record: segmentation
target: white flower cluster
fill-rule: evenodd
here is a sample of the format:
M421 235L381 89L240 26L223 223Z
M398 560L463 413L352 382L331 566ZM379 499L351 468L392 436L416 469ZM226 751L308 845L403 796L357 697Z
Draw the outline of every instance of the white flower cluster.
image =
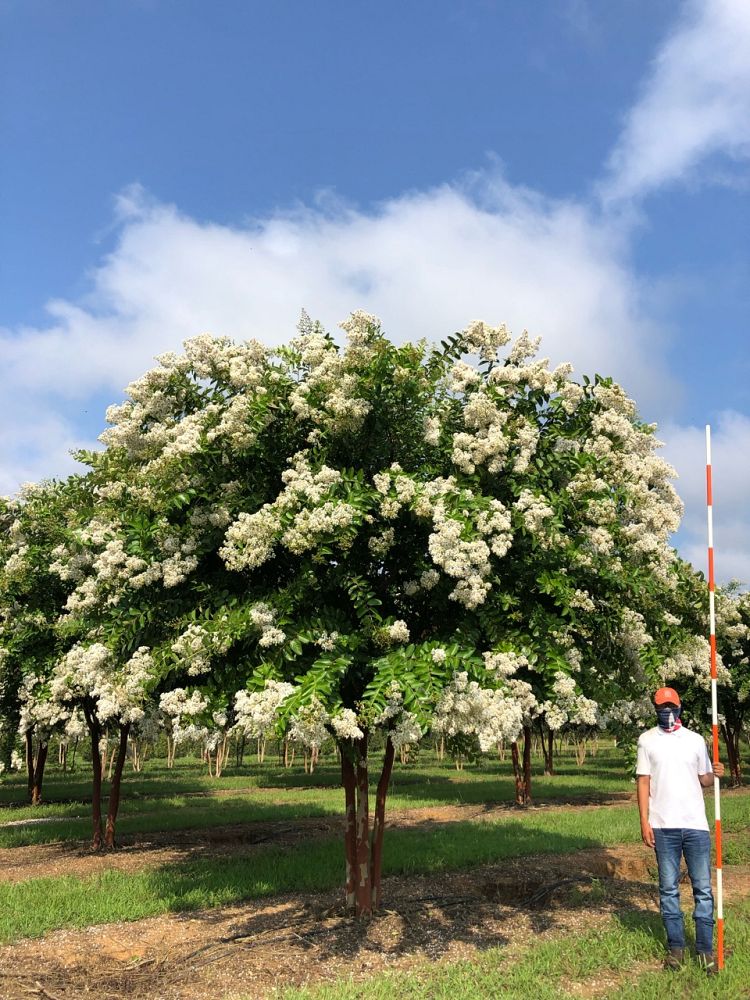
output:
M340 637L338 632L334 630L330 633L326 631L321 632L317 639L315 640L315 644L328 653L334 650Z
M413 596L421 590L428 591L434 588L440 580L440 575L438 571L434 569L429 569L422 572L419 580L409 580L404 585L404 594L407 596Z
M314 696L309 703L301 707L292 720L289 733L289 737L292 741L312 750L320 748L329 736L328 728L330 717L323 704Z
M254 692L240 691L236 693L234 702L237 728L247 736L253 738L261 738L273 730L278 719L279 712L285 700L296 691L296 687L290 683L267 680L263 690Z
M70 708L50 696L45 687L42 676L28 674L23 677L18 693L21 708L18 726L18 730L21 735L33 730L42 739L47 739L70 718Z
M514 506L515 510L519 512L525 529L531 534L538 537L545 542L552 541L547 522L554 517L554 510L539 496L524 488Z
M621 612L621 622L617 634L619 640L628 658L634 661L638 661L640 652L652 642L652 636L648 633L643 615L633 609L625 607Z
M492 570L490 559L491 553L501 558L510 548L512 538L510 517L500 501L492 499L489 511L481 511L477 518L476 528L480 536L467 539L462 537L467 526L466 520L449 515L442 499L436 503L433 512L433 530L428 539L428 549L433 560L445 573L458 581L449 597L472 609L483 603L492 586L488 579Z
M340 740L361 740L364 736L364 732L360 727L358 718L356 714L353 710L344 708L330 718L330 724L334 731L336 738Z
M498 678L509 678L516 674L519 668L529 666L529 662L526 656L512 651L487 651L482 654L485 663L485 667L488 672Z
M84 530L78 532L78 543L89 548L75 552L65 546L59 546L54 550L55 560L49 568L63 579L78 582L65 604L68 614L77 614L102 602L111 604L116 602L125 587L140 589L160 581L168 589L183 582L198 566L197 539L191 536L179 537L165 520L155 537L160 553L151 562L127 552L124 539L118 535L116 524L94 518ZM90 569L91 575L83 575Z
M403 694L398 683L394 681L391 684L387 693L387 700L385 708L375 719L375 725L386 728L389 733L392 744L397 752L404 746L418 743L423 734L415 714L405 710L403 706Z
M680 648L663 662L661 669L662 679L664 683L682 678L694 680L697 685L706 691L710 690L711 681L710 668L710 649L709 642L705 637L695 635L686 640ZM717 678L720 684L731 686L731 674L724 664L721 654L717 653Z
M541 712L541 706L533 692L531 684L512 676L506 683L508 692L520 709L522 716L524 725L531 725L534 719L538 717Z
M456 466L468 475L474 473L478 465L486 465L489 472L496 473L501 471L512 441L505 433L509 417L508 411L499 407L495 399L486 391L479 390L472 393L466 401L463 412L463 420L467 431L458 432L453 435L451 459Z
M259 645L265 648L282 644L286 638L286 634L275 625L276 611L264 602L259 602L251 607L249 614L253 624L261 633Z
M333 499L333 490L342 480L341 473L324 465L317 472L313 472L305 452L299 452L292 457L289 468L281 476L286 486L272 504L266 504L254 513L241 512L228 529L220 553L228 568L237 570L257 568L273 556L274 545L279 541L294 554L301 554L314 548L321 537L333 536L343 548L348 544L346 536L340 537L342 530L352 525L357 517L357 511L352 505L344 501ZM294 516L290 525L282 530L282 514Z
M144 715L148 684L154 672L154 662L148 647L140 647L127 662L118 667L111 651L99 642L86 647L81 645L74 646L56 666L53 672L50 688L52 697L62 705L71 705L85 698L95 701L95 712L100 723L105 724L110 721L121 723L138 722Z
M410 636L409 628L404 620L397 620L392 623L378 630L374 637L376 641L383 645L395 645L401 643L408 643Z
M171 731L171 737L175 744L183 744L190 741L198 742L207 747L211 744L213 750L218 745L217 730L205 724L208 720L206 716L208 701L197 689L189 695L184 688L176 688L171 691L163 693L160 698L159 707L162 713L168 718Z
M567 725L588 728L598 727L604 728L606 720L600 711L597 702L581 694L576 694L576 684L575 679L561 671L557 671L553 685L554 698L541 704L540 711L548 728L553 731L558 731Z
M197 623L191 623L183 633L171 645L171 649L187 669L188 676L197 676L205 673L211 668L211 661L213 657L226 651L229 646L228 640L221 638L217 632L208 630L203 626Z
M625 699L617 701L610 705L603 717L607 725L614 723L623 726L641 729L654 719L654 708L648 696L639 699L631 700Z
M484 753L504 741L511 742L517 739L523 724L523 712L517 701L502 691L481 688L477 682L468 680L467 672L460 672L455 674L451 682L443 691L436 705L433 721L434 731L448 737L460 735L475 735Z
M467 352L481 355L482 360L494 361L497 357L498 349L509 343L511 337L504 324L493 327L480 320L471 321L461 335Z

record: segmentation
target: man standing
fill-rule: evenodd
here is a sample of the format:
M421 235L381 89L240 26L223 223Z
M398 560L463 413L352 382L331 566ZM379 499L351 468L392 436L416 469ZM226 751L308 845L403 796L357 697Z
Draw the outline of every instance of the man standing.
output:
M714 773L703 737L681 725L681 700L674 689L665 687L655 692L654 701L658 725L639 736L636 765L638 801L642 839L647 846L655 849L659 876L660 909L666 932L668 952L664 967L675 969L683 964L685 956L684 920L680 905L679 884L681 858L684 854L692 887L695 906L696 950L699 961L710 976L718 971L713 954L713 900L710 863L711 843L702 790L712 785ZM714 771L719 778L724 774L724 765L718 762Z

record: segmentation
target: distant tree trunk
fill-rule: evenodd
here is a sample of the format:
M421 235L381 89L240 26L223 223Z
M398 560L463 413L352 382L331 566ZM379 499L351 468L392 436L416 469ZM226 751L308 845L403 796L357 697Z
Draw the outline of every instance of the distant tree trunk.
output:
M73 744L73 749L70 767L71 774L75 769L75 761L76 755L79 739L80 738L76 737Z
M34 776L34 772L35 768L34 764L33 743L33 734L31 730L26 730L25 735L25 745L27 773L28 798L29 802L33 802Z
M721 725L727 753L731 782L732 786L738 786L742 784L742 770L740 748L740 729L734 730L725 723Z
M119 725L119 743L109 797L104 844L106 849L112 849L116 848L115 837L116 820L119 808L122 773L127 755L127 748L130 723Z
M101 850L103 841L101 799L102 783L102 758L100 744L102 733L101 727L91 710L86 706L84 710L84 714L91 738L92 772L92 850L97 851Z
M531 802L531 730L530 726L523 726L523 741L522 760L519 751L518 742L514 741L511 746L515 785L515 804L526 808Z
M32 805L40 805L42 801L42 788L44 772L48 753L48 742L45 740L40 740L38 745L36 757L34 762L33 779L31 802Z
M243 733L238 740L236 746L236 766L239 770L243 765L246 741L246 735Z
M554 775L554 735L552 730L548 729L542 738L542 746L544 758L544 771L545 775L550 776Z

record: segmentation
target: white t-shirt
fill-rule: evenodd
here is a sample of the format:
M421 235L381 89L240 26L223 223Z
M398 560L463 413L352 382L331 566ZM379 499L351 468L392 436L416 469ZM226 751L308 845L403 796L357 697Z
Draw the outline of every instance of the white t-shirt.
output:
M670 733L657 726L642 734L638 740L636 774L650 776L649 823L654 828L679 828L709 830L702 789L698 776L713 772L704 739L698 734L683 727Z

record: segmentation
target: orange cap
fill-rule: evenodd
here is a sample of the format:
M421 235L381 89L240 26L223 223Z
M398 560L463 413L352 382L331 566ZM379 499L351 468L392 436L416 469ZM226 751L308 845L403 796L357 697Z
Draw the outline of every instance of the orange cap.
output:
M653 701L657 706L667 703L672 703L678 706L681 704L680 698L675 690L670 687L663 687L656 691Z

